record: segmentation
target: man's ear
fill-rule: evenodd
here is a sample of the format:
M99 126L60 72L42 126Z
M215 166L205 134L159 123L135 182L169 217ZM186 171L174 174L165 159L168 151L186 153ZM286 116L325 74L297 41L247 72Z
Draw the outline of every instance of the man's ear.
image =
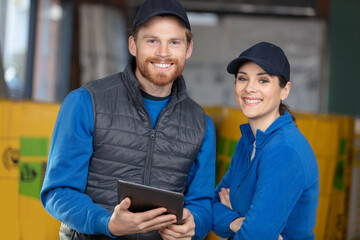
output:
M133 36L130 36L128 40L128 47L129 51L132 56L136 56L136 45L135 40Z
M193 46L193 40L191 40L188 47L187 46L186 59L190 58L191 54L192 56Z

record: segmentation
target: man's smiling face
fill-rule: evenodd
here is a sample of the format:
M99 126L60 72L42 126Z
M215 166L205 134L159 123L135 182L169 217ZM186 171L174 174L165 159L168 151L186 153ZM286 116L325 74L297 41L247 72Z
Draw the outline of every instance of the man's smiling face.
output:
M186 37L186 28L178 18L171 16L156 16L147 21L140 29L135 40L134 37L130 37L129 42L129 49L131 54L136 57L137 68L135 74L139 81L149 81L155 85L160 86L164 86L173 82L182 72L185 66L186 59L190 58L192 51L192 42L188 45Z

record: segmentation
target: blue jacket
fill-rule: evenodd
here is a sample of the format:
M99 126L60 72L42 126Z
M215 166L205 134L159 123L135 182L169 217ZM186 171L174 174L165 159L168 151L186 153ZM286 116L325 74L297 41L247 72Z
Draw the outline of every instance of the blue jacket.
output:
M258 130L256 136L256 152L254 157L250 162L250 158L253 148L254 136L248 123L240 126L242 136L237 145L228 170L216 189L213 205L213 229L215 233L222 237L238 239L277 240L280 233L286 239L315 239L313 229L315 225L319 193L319 176L317 162L311 147L308 142L298 129L292 119L290 114L287 112L272 123L265 132ZM230 189L230 200L233 210L228 208L220 202L218 193L222 187ZM243 224L236 234L229 229L230 222L239 217L245 217Z
M89 162L92 152L92 144L94 127L92 101L89 93L84 87L70 93L64 101L60 109L53 133L46 174L40 195L42 203L47 211L56 218L75 227L79 232L93 234L104 234L111 237L108 228L108 224L111 214L108 210L93 203L91 199L85 193ZM211 200L213 195L215 166L215 129L211 120L207 115L207 130L199 153L189 174L188 180L186 184L185 205L193 214L196 226L195 233L197 238L203 238L210 231L212 223L212 217ZM154 127L160 112L167 104L169 100L155 101L146 99L144 102ZM63 186L73 186L70 188L63 188Z

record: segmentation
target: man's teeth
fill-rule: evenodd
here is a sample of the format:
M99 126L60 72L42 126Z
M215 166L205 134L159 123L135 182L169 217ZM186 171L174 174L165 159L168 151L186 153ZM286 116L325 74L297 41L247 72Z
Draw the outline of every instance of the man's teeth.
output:
M252 100L254 99L245 99L245 102L250 103L257 103L262 101L258 99L256 99Z
M167 68L171 66L171 64L158 63L154 63L155 66L161 68Z

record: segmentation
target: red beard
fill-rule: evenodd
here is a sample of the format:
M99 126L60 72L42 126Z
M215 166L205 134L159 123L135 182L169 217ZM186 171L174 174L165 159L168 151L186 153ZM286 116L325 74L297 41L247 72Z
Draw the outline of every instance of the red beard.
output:
M147 58L143 64L139 63L138 59L136 59L138 68L142 76L144 77L154 84L158 86L164 86L176 80L176 78L180 76L185 66L185 63L181 64L178 63L180 62L176 59L168 58ZM161 63L159 62L163 63L172 64L171 68L175 68L170 71L166 72L154 72L156 71L150 68L152 68L151 64L154 63Z

